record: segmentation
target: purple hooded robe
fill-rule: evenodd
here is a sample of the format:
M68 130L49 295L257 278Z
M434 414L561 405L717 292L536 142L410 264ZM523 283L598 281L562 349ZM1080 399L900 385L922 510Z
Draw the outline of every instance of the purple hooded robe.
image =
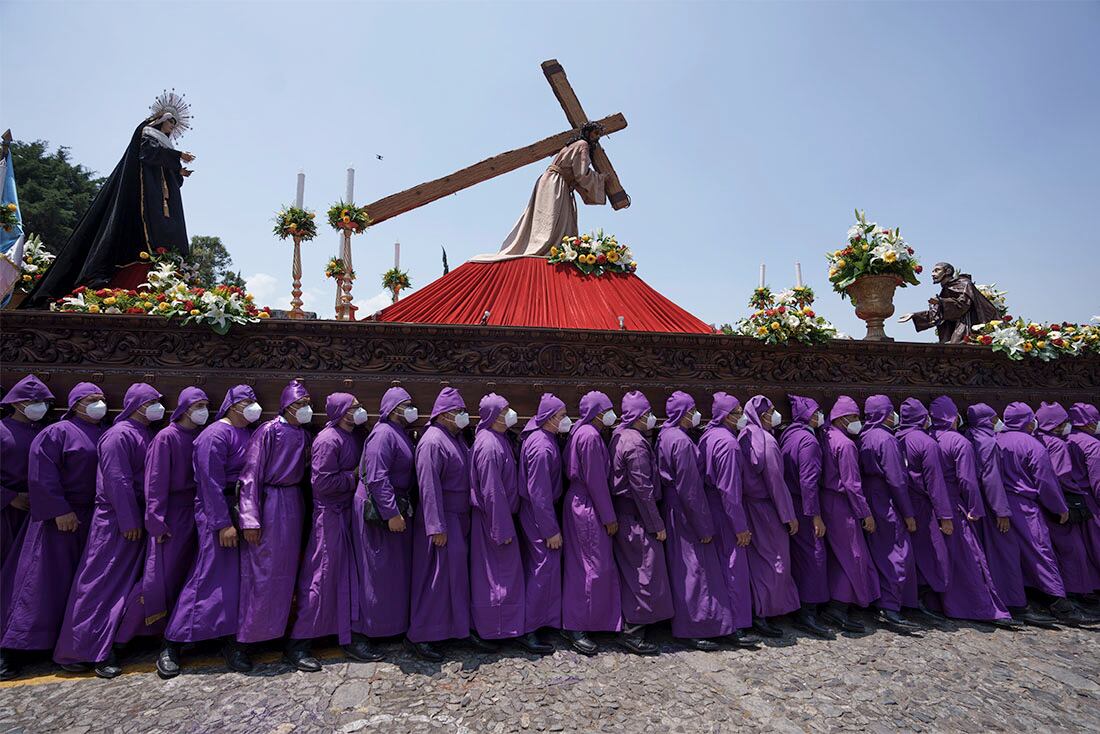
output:
M1018 537L1011 529L1012 512L1002 478L1000 454L993 425L998 414L984 402L968 406L965 434L972 444L977 472L988 512L985 517L975 522L994 588L1002 602L1009 607L1023 607L1027 604L1021 567L1021 552ZM996 518L1010 517L1010 530L1004 534L997 529Z
M979 620L1006 619L1010 617L1004 604L998 595L976 531L970 523L983 521L986 513L980 490L974 449L970 442L957 431L956 419L960 418L957 407L951 397L941 396L931 402L932 436L940 446L944 462L944 480L955 511L954 534L944 537L951 566L945 591L940 596L941 607L946 615L956 618Z
M684 638L713 638L731 634L735 628L725 575L725 568L713 539L716 533L704 487L702 459L698 449L679 422L695 408L694 398L681 391L675 391L666 402L666 420L660 430L657 442L657 457L664 499L664 517L668 535L666 550L674 611L671 627L673 636Z
M97 453L96 446L105 428L99 423L90 423L75 414L75 408L80 399L104 392L93 383L78 383L69 394L67 411L60 421L45 428L32 440L28 464L28 488L30 515L14 572L11 577L10 598L0 600L5 626L0 647L19 650L53 649L65 611L69 592L87 540L95 502ZM80 524L74 532L61 532L54 519L71 512L77 515Z
M15 563L8 564L9 558L17 557L21 545L28 512L14 507L11 503L18 495L27 493L27 479L30 444L44 426L43 422L18 420L12 415L0 420L0 524L0 562L14 574ZM35 375L28 375L15 384L0 400L0 405L10 406L23 401L50 402L55 399L52 393Z
M296 590L297 615L290 637L297 640L336 635L340 645L350 644L352 631L361 614L360 561L354 550L352 531L353 498L358 484L357 470L366 434L365 428L354 426L350 432L338 425L357 398L349 393L336 392L326 398L327 423L312 442L311 458L312 515L306 548L298 574Z
M1025 586L1035 588L1050 595L1064 598L1066 591L1048 527L1043 515L1044 510L1056 515L1066 512L1067 507L1044 444L1030 434L1035 415L1030 407L1020 402L1014 402L1005 407L1003 419L1006 429L995 437L999 451L1002 479L1011 510L1011 532L1017 540L1021 555L1020 568Z
M900 445L886 424L893 411L893 406L888 396L876 395L865 400L862 432L859 439L859 456L863 491L876 523L876 531L867 537L871 558L878 572L880 596L877 606L885 610L898 611L904 606L914 608L917 604L915 585L911 583L916 573L911 537L904 523L904 518L915 517L907 486L908 479Z
M239 572L239 547L223 548L219 542L219 531L235 524L236 498L239 475L243 470L251 428L233 426L225 416L233 405L245 401L256 402L254 391L247 385L237 385L228 391L212 423L200 432L193 442L193 465L196 489L194 509L197 544L197 554L171 613L165 633L165 639L179 643L197 642L236 634L238 626Z
M744 410L748 422L738 436L742 460L743 502L752 536L748 551L752 595L755 617L770 617L788 613L800 608L798 590L791 573L790 539L786 524L796 519L793 503L783 478L782 457L776 440L764 422L774 409L770 399L758 395L749 400Z
M751 627L753 608L747 547L738 547L736 535L750 530L743 503L742 476L740 446L734 432L724 424L725 419L741 405L736 398L724 392L716 392L713 397L711 419L698 443L703 462L704 483L712 520L715 527L715 542L722 564L735 628L742 629Z
M835 601L866 607L881 596L878 575L862 527L862 520L873 515L862 490L859 451L850 434L834 425L832 421L845 416L859 416L859 407L849 396L839 396L828 416L828 426L821 437L822 455L822 471L821 513L826 529L825 539L828 551L827 574L830 598Z
M524 564L525 614L525 632L533 632L542 627L561 628L562 591L562 549L549 549L546 540L561 533L555 508L563 490L561 454L555 436L543 427L553 416L565 407L565 403L550 393L543 393L537 412L523 429L519 465L519 520L521 531L521 556Z
M614 558L613 543L604 526L617 521L610 497L610 457L599 428L592 424L597 416L612 407L610 399L603 392L593 391L582 397L579 408L580 418L573 428L565 452L565 466L569 483L563 507L563 567L562 620L564 629L583 632L617 631L621 629L621 600L619 575Z
M926 586L941 594L947 587L951 563L946 539L939 526L939 520L952 520L955 527L954 532L959 532L960 521L956 518L943 473L945 462L938 444L926 431L926 424L931 423L925 405L914 398L907 398L901 405L899 428L897 434L906 463L909 495L914 509L917 529L913 536L913 548L918 574L913 583Z
M470 596L468 539L470 534L470 490L469 449L460 436L454 436L443 426L433 422L424 433L415 449L415 464L421 502L414 516L411 586L411 615L407 637L413 643L438 641L470 636ZM447 412L464 409L465 402L457 389L446 387L439 393L431 413L432 420ZM438 547L433 544L431 536L446 532L446 546Z
M507 436L491 428L499 415L508 409L508 401L493 392L482 397L479 406L479 419L470 456L471 513L470 534L470 581L471 615L474 629L482 639L506 639L524 634L524 574L514 515L519 510L518 473L514 450Z
M122 534L126 531L143 528L144 483L146 451L153 434L151 427L131 417L141 405L162 398L161 394L148 384L136 382L126 391L122 410L99 440L95 506L86 546L73 582L53 655L55 662L65 664L102 662L109 657L132 589L140 577L145 551L144 539L129 540Z
M1066 440L1078 450L1071 450L1071 459L1078 473L1087 479L1089 485L1092 504L1100 504L1100 440L1094 432L1087 430L1085 426L1096 425L1100 419L1100 413L1095 406L1084 403L1075 403L1069 410L1073 431ZM1100 530L1100 513L1093 509L1094 513L1093 519L1088 524L1086 531L1092 541L1089 546L1090 557L1094 566L1100 569L1100 554L1096 554L1098 546L1095 539Z
M413 444L404 427L390 419L390 415L398 405L411 400L409 393L402 387L390 387L381 398L379 420L372 429L363 447L352 515L352 540L360 574L358 582L361 594L358 620L353 622L353 631L369 637L384 637L404 634L409 628L410 577L412 561L413 519L407 517L405 532L393 532L385 525L366 521L365 516L367 503L373 501L380 517L388 521L399 514L397 498L408 499L415 483Z
M812 518L822 514L819 498L821 488L822 448L810 422L814 414L820 410L816 401L798 395L789 395L792 411L790 423L780 436L779 444L783 460L784 478L792 499L799 522L798 532L791 538L791 568L802 605L827 602L830 598L827 558L826 539L815 536Z
M612 463L612 502L620 526L613 540L615 558L619 571L623 618L627 625L646 625L673 617L674 609L664 543L654 537L666 528L657 504L662 496L656 453L643 433L630 425L651 410L650 403L641 392L631 391L623 396L621 423L614 429L609 447Z
M289 406L309 394L299 380L292 380L282 392L278 416L260 425L250 437L244 468L240 476L239 506L241 529L261 529L260 541L255 545L242 538L240 553L240 589L238 641L244 643L260 642L281 637L286 633L301 554L304 518L303 483L309 463L311 437L303 425L292 425L282 416Z
M1094 537L1090 531L1095 525L1091 521L1062 523L1048 516L1047 521L1052 542L1058 559L1064 585L1068 593L1090 593L1100 588L1100 568L1093 563L1093 557L1100 557L1100 532ZM1044 402L1035 413L1038 424L1036 435L1046 447L1053 472L1062 492L1080 499L1092 513L1094 519L1100 511L1093 500L1083 458L1073 461L1073 454L1079 452L1079 447L1057 433L1057 429L1069 419L1068 413L1060 404Z

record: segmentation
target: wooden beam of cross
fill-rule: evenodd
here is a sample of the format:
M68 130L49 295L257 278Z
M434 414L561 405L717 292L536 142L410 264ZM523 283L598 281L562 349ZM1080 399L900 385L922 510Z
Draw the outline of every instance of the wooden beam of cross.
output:
M547 77L560 101L573 128L551 136L527 146L500 154L446 176L391 195L367 205L367 211L374 225L477 184L554 155L567 145L587 120L562 71L553 77L547 71ZM606 155L601 148L595 148L593 163L597 170L608 175L606 189L614 210L629 206L630 200L619 184L618 179ZM620 112L597 120L605 135L627 128L627 121ZM567 94L570 100L568 108L562 94ZM544 71L547 65L557 61L543 63Z

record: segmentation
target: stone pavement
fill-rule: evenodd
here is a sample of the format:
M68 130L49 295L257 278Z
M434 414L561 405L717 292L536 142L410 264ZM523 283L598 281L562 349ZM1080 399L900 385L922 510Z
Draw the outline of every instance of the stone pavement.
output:
M779 731L1100 731L1100 629L997 631L979 625L952 623L942 630L927 630L922 638L901 636L882 630L825 642L793 633L754 650L726 650L711 654L683 650L662 631L652 636L663 648L659 658L639 658L616 650L610 643L598 657L582 658L559 644L555 654L541 659L513 650L485 655L457 645L448 649L453 658L439 665L411 659L397 643L385 645L388 661L374 664L345 663L335 648L321 650L325 670L317 675L291 672L274 651L257 657L263 661L252 675L228 674L210 657L186 657L184 675L163 682L152 671L152 652L124 660L128 672L113 681L61 674L45 664L28 668L24 678L0 684L0 732L163 732L173 734L220 732L278 733L307 732L717 732L737 729Z

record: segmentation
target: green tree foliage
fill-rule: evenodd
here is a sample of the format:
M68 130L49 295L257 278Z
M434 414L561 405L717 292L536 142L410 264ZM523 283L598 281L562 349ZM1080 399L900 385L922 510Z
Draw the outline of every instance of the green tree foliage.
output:
M14 169L16 177L21 215L26 233L39 235L47 248L54 252L58 251L68 239L73 229L89 207L104 179L96 176L94 172L81 165L72 163L68 148L61 146L50 153L48 141L37 140L32 142L13 141L11 148Z
M218 236L192 236L188 264L194 283L205 288L223 284L245 288L245 282L240 273L234 271L232 258Z

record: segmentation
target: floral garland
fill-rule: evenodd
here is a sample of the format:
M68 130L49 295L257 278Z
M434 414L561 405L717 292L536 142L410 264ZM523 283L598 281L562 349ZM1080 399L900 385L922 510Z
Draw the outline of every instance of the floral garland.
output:
M359 207L352 203L340 201L331 206L327 213L328 220L331 227L338 230L349 231L353 233L360 233L370 226L371 220L365 207Z
M606 273L632 273L636 271L637 264L629 247L618 243L614 235L605 235L602 229L595 233L564 237L560 246L551 247L548 263L555 265L562 264L574 266L586 275L602 276Z
M397 268L392 268L383 274L382 279L382 287L391 291L397 291L407 289L411 287L411 280L406 271L402 271Z
M995 282L987 285L983 284L976 285L977 290L989 300L996 310L999 315L1003 316L1008 313L1007 299L1006 298L1008 292L1004 290L998 290Z
M1100 325L1066 323L1045 325L1006 315L1000 319L973 326L972 331L966 338L967 343L990 347L993 351L1003 353L1011 360L1023 360L1026 356L1048 361L1065 356L1076 356L1090 354L1100 354Z
M149 274L149 281L134 289L105 288L92 290L82 286L74 290L71 295L51 304L51 310L70 313L156 315L169 319L178 319L185 324L207 324L218 334L225 335L233 324L254 323L270 317L270 307L259 308L254 305L252 295L235 286L219 285L210 290L188 285L177 266L170 258L163 258ZM153 259L147 252L143 259Z
M344 260L337 257L332 257L326 265L325 274L326 278L335 278L339 279L347 277L353 281L356 277L354 271L348 272Z
M750 299L750 304L755 310L752 314L733 325L725 324L720 329L721 333L749 336L769 344L786 344L794 342L810 345L821 344L844 336L825 318L817 315L811 307L814 300L813 290L804 285L772 295L767 287L757 288Z
M14 203L10 203L0 206L0 226L5 232L9 232L20 223L17 217L17 205Z
M296 238L301 242L306 242L316 238L317 231L314 213L298 207L284 207L276 214L274 232L282 241L291 238Z
M56 256L45 248L39 236L35 234L26 239L23 254L23 261L21 267L21 275L17 287L21 292L29 293L44 276L45 272L50 268Z
M848 229L848 244L845 248L826 253L826 259L829 266L828 277L833 289L844 297L848 297L847 288L861 277L873 275L893 275L900 287L920 284L917 276L923 269L914 255L914 251L900 234L899 227L892 230L880 227L876 223L867 221L865 213L857 209L855 213L857 222Z

